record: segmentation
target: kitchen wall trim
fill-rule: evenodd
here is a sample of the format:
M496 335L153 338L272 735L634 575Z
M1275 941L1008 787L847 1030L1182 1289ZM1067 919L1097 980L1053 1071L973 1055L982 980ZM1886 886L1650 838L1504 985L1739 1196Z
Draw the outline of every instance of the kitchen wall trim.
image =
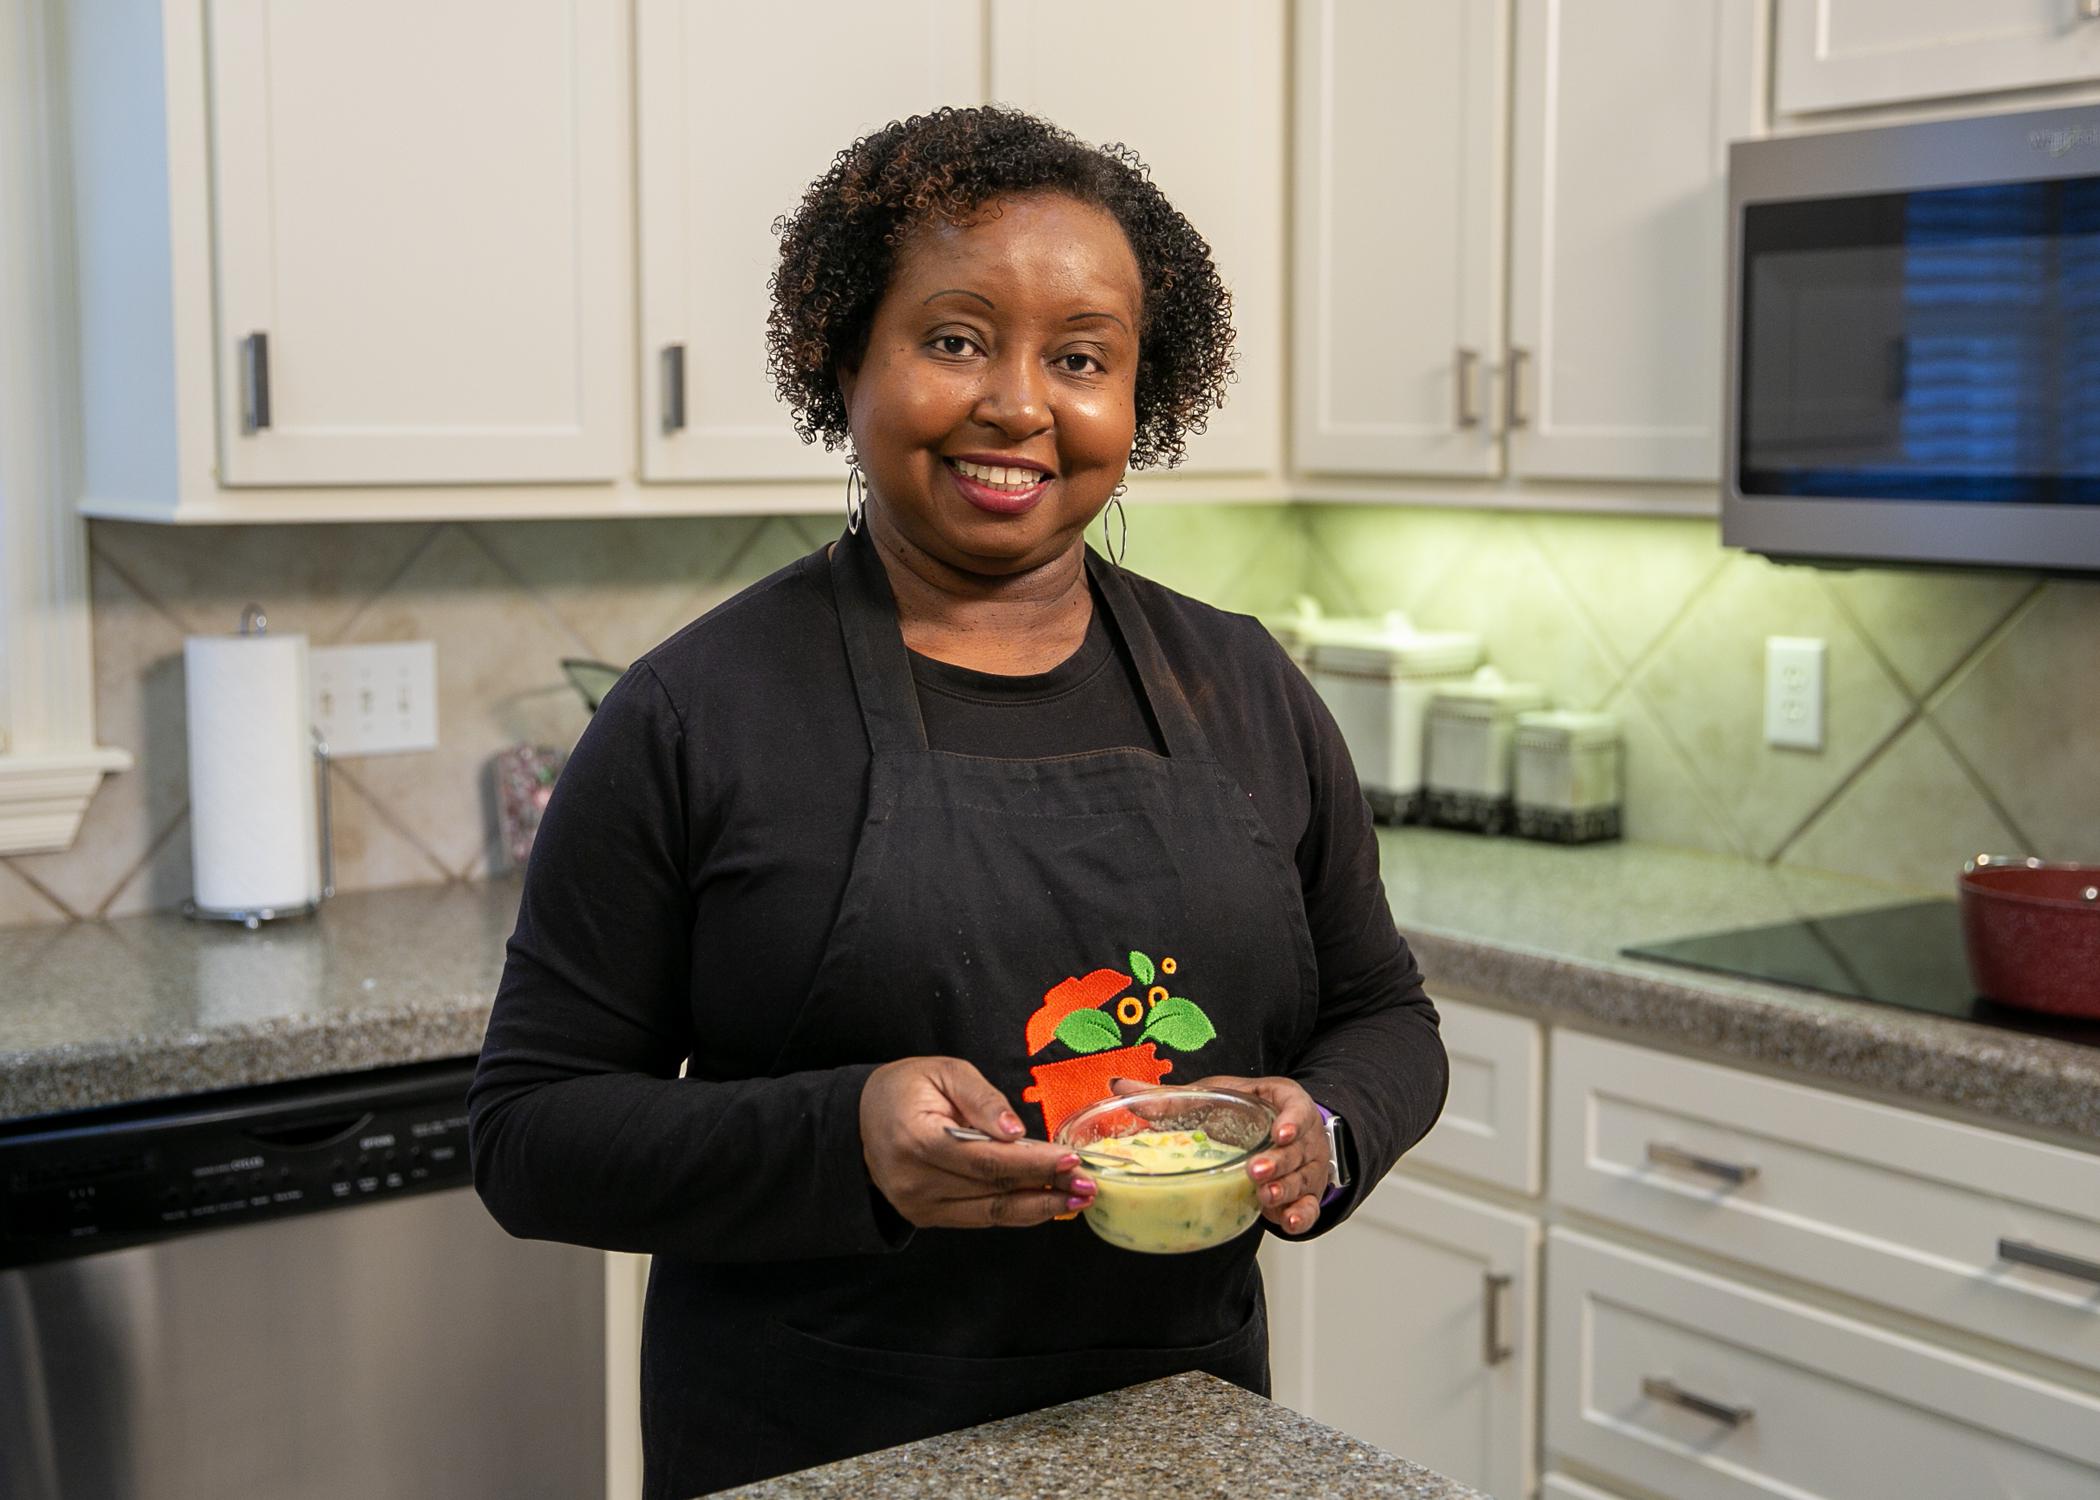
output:
M0 130L0 327L19 333L0 342L0 856L69 847L102 776L131 766L128 752L96 745L85 525L71 507L78 434L71 247L64 242L71 220L57 163L65 160L63 102L50 83L64 74L55 55L60 38L45 6L30 4L0 9L11 33L0 51L0 97L10 116Z

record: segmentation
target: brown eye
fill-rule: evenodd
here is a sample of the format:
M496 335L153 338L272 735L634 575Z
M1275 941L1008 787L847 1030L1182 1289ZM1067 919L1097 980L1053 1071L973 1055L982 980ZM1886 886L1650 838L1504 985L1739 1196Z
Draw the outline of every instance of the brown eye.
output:
M955 357L960 357L972 351L975 346L972 340L962 335L949 334L936 336L931 342L933 347L943 354Z
M1101 371L1103 367L1093 355L1075 352L1059 357L1057 363L1070 374L1087 374Z

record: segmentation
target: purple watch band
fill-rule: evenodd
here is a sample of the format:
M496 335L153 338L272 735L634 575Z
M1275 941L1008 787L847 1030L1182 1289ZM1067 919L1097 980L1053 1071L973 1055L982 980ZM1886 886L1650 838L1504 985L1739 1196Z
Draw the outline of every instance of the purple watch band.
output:
M1343 1193L1345 1187L1331 1182L1320 1201L1319 1206L1324 1209ZM1314 1101L1322 1119L1323 1128L1335 1118L1334 1112Z

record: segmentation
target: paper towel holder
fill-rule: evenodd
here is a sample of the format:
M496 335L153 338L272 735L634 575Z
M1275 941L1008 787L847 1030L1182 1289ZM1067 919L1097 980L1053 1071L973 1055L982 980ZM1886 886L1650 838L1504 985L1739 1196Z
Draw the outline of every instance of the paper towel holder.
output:
M264 922L312 915L322 902L335 896L331 796L331 753L317 726L310 726L317 780L322 868L321 888L316 900L286 907L214 908L200 906L193 900L185 900L181 909L191 919L236 923L252 931L258 929ZM249 603L242 612L239 635L266 635L268 630L267 614L259 604Z

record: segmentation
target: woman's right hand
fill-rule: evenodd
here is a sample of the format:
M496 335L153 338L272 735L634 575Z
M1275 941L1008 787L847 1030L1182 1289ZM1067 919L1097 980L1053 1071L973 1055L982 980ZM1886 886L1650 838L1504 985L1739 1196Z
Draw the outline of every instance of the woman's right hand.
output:
M871 1073L861 1095L859 1115L864 1159L873 1184L904 1219L915 1226L963 1228L1034 1225L1085 1207L1093 1200L1094 1182L1079 1173L1079 1157L1063 1148L1023 1138L1026 1130L1003 1095L969 1062L952 1057L912 1057L885 1064ZM975 1129L993 1137L991 1142L959 1142L946 1133L952 1124Z

